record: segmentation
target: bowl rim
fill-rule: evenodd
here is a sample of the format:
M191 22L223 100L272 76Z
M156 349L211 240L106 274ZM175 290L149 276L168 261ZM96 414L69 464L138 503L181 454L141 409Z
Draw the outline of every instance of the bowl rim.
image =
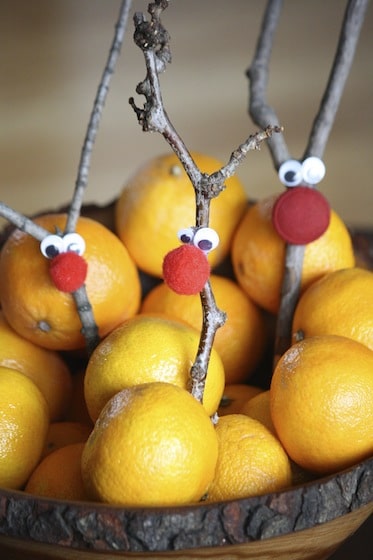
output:
M373 502L373 456L337 473L332 474L273 493L227 501L211 502L171 507L126 507L95 502L66 501L34 496L19 490L0 489L0 537L4 536L85 550L92 550L124 552L161 552L199 548L208 548L242 544L276 537L320 525L357 510Z

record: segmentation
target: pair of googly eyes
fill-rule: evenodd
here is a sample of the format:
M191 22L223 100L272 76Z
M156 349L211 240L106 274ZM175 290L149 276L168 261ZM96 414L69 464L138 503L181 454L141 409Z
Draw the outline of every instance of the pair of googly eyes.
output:
M52 234L47 236L41 241L40 248L42 254L47 258L51 259L62 253L71 252L77 253L78 255L82 255L85 250L85 241L78 233L69 233L62 236Z
M205 253L209 252L217 247L219 243L219 237L217 233L214 229L207 227L187 227L189 228L184 228L178 231L178 237L181 242L185 244L191 244L195 246L201 250Z
M297 160L287 160L281 165L278 171L278 175L281 182L288 187L294 187L302 184L315 185L323 179L325 175L325 166L322 160L317 157L310 157L305 159L302 163Z

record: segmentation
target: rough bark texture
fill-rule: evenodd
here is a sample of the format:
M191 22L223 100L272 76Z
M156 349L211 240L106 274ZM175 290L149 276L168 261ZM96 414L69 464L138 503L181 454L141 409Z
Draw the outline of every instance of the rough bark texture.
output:
M283 492L218 504L204 504L181 508L129 509L86 503L73 503L36 498L25 493L2 490L0 494L0 534L24 539L86 550L146 552L174 551L203 547L226 546L271 538L313 527L354 511L373 501L373 457L351 469Z

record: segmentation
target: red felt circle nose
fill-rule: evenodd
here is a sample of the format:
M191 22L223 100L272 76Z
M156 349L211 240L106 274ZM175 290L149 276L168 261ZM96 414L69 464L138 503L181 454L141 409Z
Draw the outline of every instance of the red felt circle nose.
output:
M166 283L172 290L181 295L190 295L199 293L202 290L208 279L210 274L210 266L204 253L199 249L193 245L183 245L167 253L163 262L163 276Z
M303 245L307 244L315 240L323 234L328 227L330 219L330 207L328 202L324 196L318 191L310 187L299 186L287 190L278 197L273 208L272 219L273 225L280 236L287 242L292 244Z
M84 284L86 278L88 265L86 261L81 256L74 252L65 252L58 255L51 260L49 271L53 282L57 289L63 292L74 292Z

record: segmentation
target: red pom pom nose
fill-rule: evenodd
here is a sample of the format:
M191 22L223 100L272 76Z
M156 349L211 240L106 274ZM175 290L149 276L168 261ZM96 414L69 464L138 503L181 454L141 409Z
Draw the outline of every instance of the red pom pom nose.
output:
M330 207L328 202L324 196L318 191L312 188L302 186L298 186L287 190L278 197L273 208L272 220L277 233L287 242L293 244L304 245L312 242L322 235L328 227L330 219Z
M191 295L199 293L205 285L210 275L210 266L204 253L199 249L193 245L183 245L167 253L163 262L163 276L166 283L172 290L181 295Z
M53 282L57 289L63 292L74 292L84 284L86 278L88 265L86 261L81 256L74 252L70 251L68 252L60 253L51 260L49 272Z

